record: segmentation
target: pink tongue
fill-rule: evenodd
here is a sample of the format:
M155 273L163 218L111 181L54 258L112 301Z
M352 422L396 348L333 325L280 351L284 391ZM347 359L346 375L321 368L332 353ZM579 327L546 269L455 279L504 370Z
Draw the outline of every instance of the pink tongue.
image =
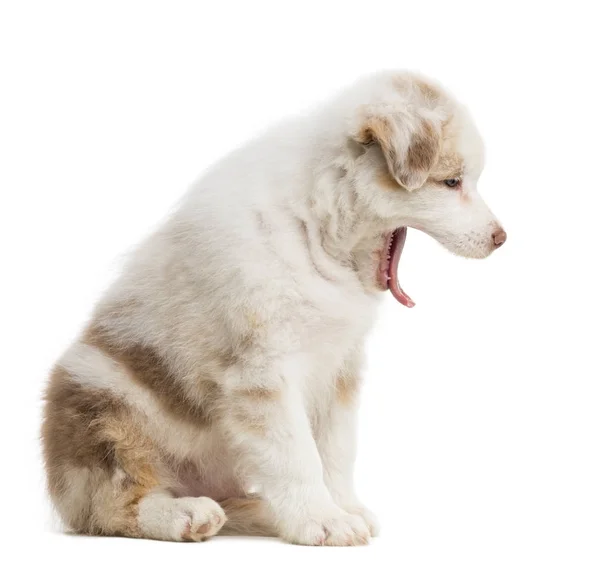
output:
M388 282L389 288L395 299L405 306L410 308L415 306L414 302L402 289L399 283L397 274L400 257L405 243L407 232L407 227L402 227L394 231L392 246L390 253L389 276L390 278Z

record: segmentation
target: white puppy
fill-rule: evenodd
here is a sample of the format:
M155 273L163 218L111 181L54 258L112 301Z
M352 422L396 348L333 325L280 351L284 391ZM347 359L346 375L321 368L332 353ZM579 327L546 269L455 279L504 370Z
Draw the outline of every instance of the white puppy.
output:
M276 534L291 542L312 545L349 545L365 543L377 531L374 517L357 499L353 488L354 426L364 340L385 289L406 307L414 304L399 285L396 272L408 226L427 232L456 254L483 259L506 240L504 232L475 189L483 166L483 144L466 110L432 81L407 73L380 73L361 81L309 117L283 123L220 161L193 187L174 214L138 248L118 280L100 302L86 329L58 362L48 386L43 436L50 494L66 525L79 532L173 540L200 540L217 533Z

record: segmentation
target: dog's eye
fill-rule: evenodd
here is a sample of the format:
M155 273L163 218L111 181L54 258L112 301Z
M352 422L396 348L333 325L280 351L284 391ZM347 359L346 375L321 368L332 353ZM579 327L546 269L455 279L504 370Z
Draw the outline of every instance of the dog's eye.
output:
M444 180L444 184L449 187L452 188L459 186L461 181L460 178L450 178L452 179L448 179Z

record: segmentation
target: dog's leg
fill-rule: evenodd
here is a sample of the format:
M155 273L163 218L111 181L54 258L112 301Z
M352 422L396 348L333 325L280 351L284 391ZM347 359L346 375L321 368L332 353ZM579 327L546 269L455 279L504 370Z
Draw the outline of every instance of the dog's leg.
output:
M227 521L219 533L221 535L233 535L256 536L274 537L278 536L278 532L272 511L269 506L263 499L249 497L247 498L230 498L219 502L227 517Z
M270 364L267 369L263 363L255 368L247 360L243 370L231 377L223 392L224 398L221 425L239 455L240 466L250 484L258 486L260 494L271 509L278 534L290 542L309 545L353 545L366 543L369 537L369 529L361 517L346 512L334 502L324 482L322 465L303 403L302 395L293 377L286 376L286 366ZM264 363L265 359L263 355L257 359Z
M330 406L328 418L322 425L317 434L317 443L323 464L325 482L335 502L349 513L360 515L365 521L369 527L371 536L376 536L379 531L378 523L374 514L361 504L355 493L353 475L356 452L356 420L358 397L360 385L360 357L356 354L351 360L347 361L336 377L335 394Z
M64 522L74 531L86 534L111 535L179 541L188 540L202 540L217 533L226 520L223 510L215 501L206 497L193 498L189 497L177 498L168 490L177 483L162 462L163 456L153 442L145 435L140 423L142 419L118 397L105 389L92 388L81 383L81 377L74 376L64 368L58 367L52 374L47 394L43 432L44 451L51 497Z

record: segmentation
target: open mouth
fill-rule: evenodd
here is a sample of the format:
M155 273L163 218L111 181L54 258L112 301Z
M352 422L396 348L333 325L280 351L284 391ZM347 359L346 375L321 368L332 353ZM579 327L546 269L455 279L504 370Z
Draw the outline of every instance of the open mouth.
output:
M382 250L378 270L377 277L379 285L385 290L389 289L396 300L408 308L414 307L415 303L402 289L399 283L397 272L400 259L405 242L407 233L407 227L401 227L386 235L384 245Z

